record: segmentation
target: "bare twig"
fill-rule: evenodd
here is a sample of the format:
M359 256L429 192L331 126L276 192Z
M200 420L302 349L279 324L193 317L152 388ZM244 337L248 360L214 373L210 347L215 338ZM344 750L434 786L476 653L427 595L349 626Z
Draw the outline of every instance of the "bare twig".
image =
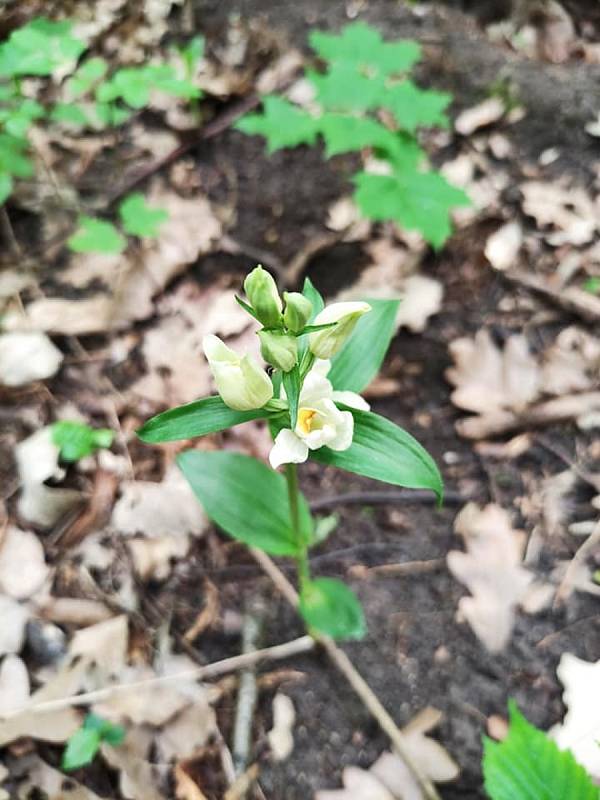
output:
M92 704L106 699L120 693L149 688L184 680L208 680L224 674L246 668L264 661L271 661L284 659L313 650L315 642L313 638L307 635L288 642L252 652L231 657L206 665L176 673L165 675L124 684L117 684L93 691L20 707L3 714L2 720L10 719L25 713L41 714L66 708Z
M356 669L344 651L340 649L330 637L315 633L315 639L324 649L335 666L346 678L358 696L377 722L384 733L388 736L394 747L418 783L426 800L441 800L436 788L415 762L410 753L403 734L371 688ZM280 592L293 607L297 608L299 600L296 590L268 555L256 549L251 549L252 555L272 580Z
M321 511L343 505L362 505L366 506L379 505L413 504L429 504L434 505L437 501L435 494L428 490L391 490L389 491L372 491L344 493L339 495L327 496L311 502L310 507L312 511ZM444 503L448 505L461 505L473 499L456 491L447 491L444 495Z
M251 666L243 670L240 675L236 713L233 736L233 757L236 776L242 775L248 764L250 750L252 726L258 695L255 668ZM255 652L258 647L262 631L264 618L264 609L260 604L256 603L250 605L245 614L243 628L243 653Z
M438 559L423 560L379 565L371 567L367 567L363 565L356 565L350 568L349 574L360 579L368 579L372 577L398 577L425 574L437 571L445 566L446 562L444 558L436 558Z
M459 434L470 439L482 439L488 437L500 435L529 427L538 427L556 422L561 422L571 420L588 413L600 410L600 392L588 392L579 394L567 395L531 406L520 413L509 411L500 411L459 420L455 425Z
M585 540L578 549L574 555L557 590L554 601L554 607L562 605L571 593L575 583L579 567L600 543L600 520L590 535Z
M578 316L587 321L596 323L600 321L600 299L591 293L577 287L553 288L550 284L534 274L519 270L511 270L503 273L504 277L510 281L544 296L549 301L565 310Z

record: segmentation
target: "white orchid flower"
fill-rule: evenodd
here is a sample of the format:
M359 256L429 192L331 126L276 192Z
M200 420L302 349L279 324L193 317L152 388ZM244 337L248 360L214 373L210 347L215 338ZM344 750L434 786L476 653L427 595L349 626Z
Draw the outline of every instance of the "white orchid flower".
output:
M338 451L347 450L352 444L354 421L351 412L338 409L336 401L360 410L369 410L369 405L361 396L353 392L335 391L326 376L330 367L329 360L317 360L305 379L299 398L298 418L295 430L285 429L279 431L269 457L273 469L285 463L302 463L307 460L310 451L325 446Z
M360 317L371 310L371 306L365 302L339 302L325 307L316 317L313 322L314 325L322 325L332 323L338 323L333 327L310 334L309 339L309 346L312 353L320 359L329 359L341 349L353 331Z
M232 409L242 411L257 409L265 405L273 397L273 388L271 380L255 359L248 355L240 356L215 335L208 335L203 338L203 349L213 374L218 391L224 403Z

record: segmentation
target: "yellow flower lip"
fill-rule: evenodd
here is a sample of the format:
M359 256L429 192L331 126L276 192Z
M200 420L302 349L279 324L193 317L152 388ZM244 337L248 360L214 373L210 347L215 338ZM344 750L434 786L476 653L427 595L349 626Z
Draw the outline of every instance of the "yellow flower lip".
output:
M302 432L306 435L310 433L312 429L312 423L313 419L317 413L316 409L306 408L301 408L298 412L298 425Z

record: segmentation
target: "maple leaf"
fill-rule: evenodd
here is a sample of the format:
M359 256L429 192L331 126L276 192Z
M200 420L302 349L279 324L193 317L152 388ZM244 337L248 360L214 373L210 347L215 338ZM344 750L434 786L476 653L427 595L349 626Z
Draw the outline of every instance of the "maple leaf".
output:
M470 205L470 201L463 191L452 186L437 172L406 171L384 176L361 171L353 177L356 188L354 196L357 204L366 217L381 221L395 219L407 230L418 230L434 247L439 248L451 234L450 211L453 207Z
M250 135L263 135L267 140L267 152L271 153L281 148L294 147L300 144L315 144L318 128L318 121L286 100L276 96L265 96L263 100L263 113L246 115L235 125L236 129Z
M381 105L391 110L400 126L406 131L413 132L419 126L433 126L448 127L448 118L444 112L451 100L451 94L421 89L408 79L396 85L391 87L381 95Z
M316 87L316 100L327 109L336 109L350 111L364 111L376 108L382 104L381 99L386 90L383 80L379 78L366 76L357 71L354 66L346 64L335 64L324 74L308 71L305 76Z
M420 60L421 48L415 41L401 41L389 43L383 41L379 32L361 21L346 26L338 36L317 31L312 33L309 40L312 47L321 57L332 63L343 63L359 68L366 68L383 76L405 72Z

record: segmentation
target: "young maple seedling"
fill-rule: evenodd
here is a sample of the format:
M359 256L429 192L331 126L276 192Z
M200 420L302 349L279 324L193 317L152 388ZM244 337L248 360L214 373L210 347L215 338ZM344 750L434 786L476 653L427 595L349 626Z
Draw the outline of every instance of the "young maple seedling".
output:
M103 743L118 747L125 740L126 731L122 726L111 722L93 713L89 713L86 717L83 724L69 739L63 754L61 766L64 771L73 771L89 764L94 760Z
M397 221L404 229L417 231L435 247L440 247L451 233L450 212L452 208L471 205L467 195L461 190L449 184L440 173L429 168L417 136L419 128L448 127L445 110L451 100L451 94L421 89L406 75L421 58L420 45L414 41L385 42L377 31L361 21L345 26L339 36L316 31L310 34L310 44L327 67L324 73L307 68L305 78L313 88L314 100L306 110L277 95L263 96L263 112L245 116L235 126L247 134L265 136L268 153L302 144L314 145L319 135L324 140L326 158L345 153L362 152L366 166L351 178L355 185L354 200L364 217L377 221Z
M370 411L367 403L359 394L377 374L392 338L398 306L398 300L339 303L325 306L322 297L307 278L302 293L284 291L282 300L272 276L258 265L246 278L244 287L247 299L238 303L263 326L258 332L263 359L273 368L270 377L251 355L238 355L216 336L206 336L203 345L219 394L167 411L151 419L137 433L146 444L193 438L221 431L250 420L267 419L274 443L269 456L270 467L253 458L229 452L208 452L191 449L179 456L178 463L209 517L231 537L274 556L289 556L296 559L300 594L300 611L310 630L341 638L361 638L365 632L365 621L359 601L347 586L337 579L311 576L308 550L323 540L323 529L316 525L298 485L297 465L309 459L394 485L432 490L441 502L443 489L441 476L432 458L410 434L390 421Z

